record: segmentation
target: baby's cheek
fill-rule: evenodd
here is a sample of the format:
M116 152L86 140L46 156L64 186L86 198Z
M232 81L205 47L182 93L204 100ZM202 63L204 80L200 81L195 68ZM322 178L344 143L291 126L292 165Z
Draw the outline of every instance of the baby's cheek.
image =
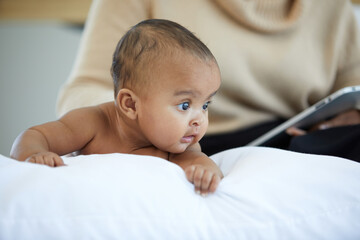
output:
M207 117L202 126L202 130L204 131L204 135L205 134L208 128L209 122L208 117Z
M201 128L198 141L200 141L200 140L205 134L207 130L208 126L208 121L206 121L201 127Z

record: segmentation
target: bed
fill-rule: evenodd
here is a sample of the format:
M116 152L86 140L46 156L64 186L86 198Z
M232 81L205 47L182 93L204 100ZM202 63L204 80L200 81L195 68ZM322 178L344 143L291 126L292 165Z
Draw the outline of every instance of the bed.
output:
M221 168L225 176L216 193L203 197L195 193L193 185L188 182L182 169L174 164L156 157L121 154L90 155L64 158L66 167L51 168L46 166L16 161L0 155L0 239L188 239L360 239L360 163L335 157L313 155L260 147L241 147L217 154L211 157Z

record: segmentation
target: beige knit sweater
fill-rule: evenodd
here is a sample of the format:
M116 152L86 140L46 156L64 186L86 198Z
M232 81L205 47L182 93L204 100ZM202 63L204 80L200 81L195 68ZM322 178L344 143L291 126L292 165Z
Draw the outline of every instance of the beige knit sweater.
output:
M360 41L358 27L349 1L341 0L95 0L91 8L75 65L69 79L60 93L58 104L58 114L60 115L71 109L113 100L113 88L110 72L112 54L119 39L131 26L147 18L162 18L176 21L194 32L210 49L216 57L220 67L222 76L222 89L215 98L210 108L210 124L208 133L224 132L242 128L279 117L288 118L301 111L337 89L351 85L360 85Z

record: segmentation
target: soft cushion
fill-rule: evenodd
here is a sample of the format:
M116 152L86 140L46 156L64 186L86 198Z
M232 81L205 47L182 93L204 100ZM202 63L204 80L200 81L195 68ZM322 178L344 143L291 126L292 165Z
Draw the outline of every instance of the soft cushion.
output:
M0 239L180 239L360 239L360 163L334 157L303 154L269 148L253 147L244 147L222 152L212 157L222 170L225 176L215 193L205 197L195 194L193 185L187 181L183 170L175 164L155 157L119 154L92 155L64 158L67 166L54 168L30 163L19 162L0 155Z

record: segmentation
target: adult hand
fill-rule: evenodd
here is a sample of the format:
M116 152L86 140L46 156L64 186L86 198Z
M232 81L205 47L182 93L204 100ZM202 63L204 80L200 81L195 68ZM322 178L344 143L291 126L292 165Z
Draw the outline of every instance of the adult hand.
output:
M318 130L322 130L334 127L353 125L360 124L360 111L355 109L353 110L346 111L340 114L329 120L321 122L312 127L309 131L309 132ZM291 127L286 130L287 134L291 135L292 136L301 136L307 134L307 131L295 127Z

